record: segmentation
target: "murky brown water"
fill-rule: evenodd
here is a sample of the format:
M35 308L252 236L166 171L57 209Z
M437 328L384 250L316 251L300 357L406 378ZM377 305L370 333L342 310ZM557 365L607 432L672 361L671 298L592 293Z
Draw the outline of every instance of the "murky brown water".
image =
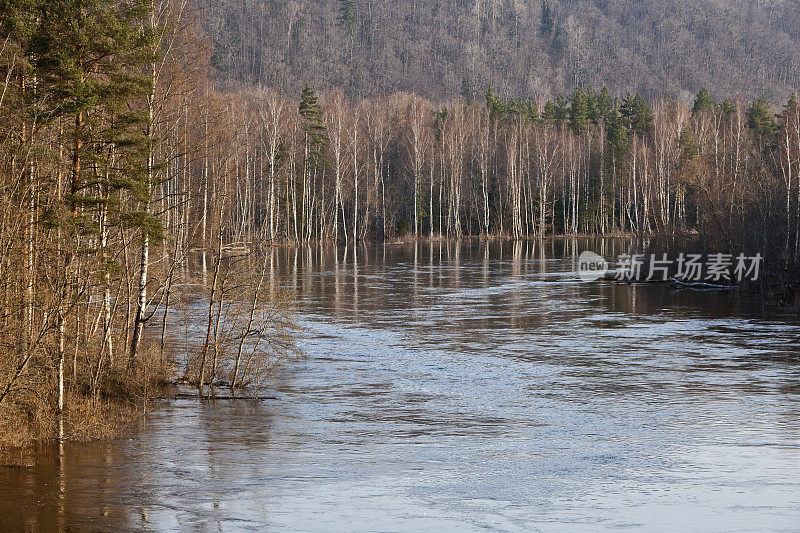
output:
M204 402L187 399L167 402L124 441L66 445L62 457L45 453L35 468L0 469L0 529L183 530L387 531L420 530L595 531L613 529L660 531L797 531L800 527L800 329L796 320L773 309L765 312L726 294L675 292L664 286L629 286L576 282L574 256L588 246L613 257L625 243L555 241L546 243L434 245L276 251L274 280L296 290L307 356L282 374L273 400Z

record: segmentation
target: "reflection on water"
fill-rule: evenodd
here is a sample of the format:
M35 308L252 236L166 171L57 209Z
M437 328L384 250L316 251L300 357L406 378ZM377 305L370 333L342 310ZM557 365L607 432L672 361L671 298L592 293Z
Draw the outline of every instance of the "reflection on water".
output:
M3 529L286 530L427 530L594 531L620 528L699 531L792 530L800 523L800 332L794 318L759 308L728 294L674 292L667 286L577 282L576 257L587 246L610 258L629 248L624 241L558 241L483 244L477 243L275 250L269 281L295 291L307 357L280 375L271 400L203 402L185 399L168 402L123 441L65 445L62 460L54 449L42 454L36 468L0 469L0 525Z

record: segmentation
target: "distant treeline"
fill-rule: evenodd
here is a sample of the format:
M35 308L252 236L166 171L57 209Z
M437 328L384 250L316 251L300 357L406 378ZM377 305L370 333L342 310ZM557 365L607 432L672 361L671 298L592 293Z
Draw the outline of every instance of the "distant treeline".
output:
M771 103L764 97L748 102L737 99L714 100L702 89L690 107L670 99L648 102L639 95L612 96L606 89L579 88L569 96L546 102L531 102L501 97L489 86L483 98L435 104L409 93L354 101L335 91L317 97L307 85L298 99L271 91L214 92L183 106L190 150L179 156L162 155L174 162L172 179L165 172L160 198L168 198L170 189L188 200L184 209L160 208L174 217L167 225L195 230L184 235L188 245L203 246L221 227L226 241L313 242L355 243L360 241L472 236L539 237L554 235L638 233L668 238L672 244L688 241L712 252L764 253L772 275L787 287L795 284L800 246L800 108L796 94L784 103ZM176 137L172 153L177 153L180 140ZM213 131L213 143L202 134Z

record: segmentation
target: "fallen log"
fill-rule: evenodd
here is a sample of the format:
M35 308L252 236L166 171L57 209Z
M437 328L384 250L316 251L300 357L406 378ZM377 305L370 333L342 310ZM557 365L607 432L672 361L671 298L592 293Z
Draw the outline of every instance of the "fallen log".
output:
M734 286L728 285L714 284L702 282L686 282L673 277L671 277L670 282L671 284L683 289L702 291L732 290Z

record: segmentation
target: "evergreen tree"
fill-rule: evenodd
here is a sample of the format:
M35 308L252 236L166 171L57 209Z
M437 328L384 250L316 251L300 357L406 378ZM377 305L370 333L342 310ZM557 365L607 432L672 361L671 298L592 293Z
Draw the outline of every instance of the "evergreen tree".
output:
M627 119L621 114L620 109L615 107L610 113L608 121L608 130L607 137L613 153L618 158L624 154L630 144L630 138L628 132Z
M570 127L575 134L581 134L587 126L589 121L589 108L587 95L579 88L574 91L569 110L569 123Z
M354 0L340 0L340 21L351 35L355 32L356 16L356 6Z
M474 96L471 84L466 76L462 77L461 92L461 96L465 102L470 103L474 101Z
M555 28L555 24L554 20L551 6L547 0L543 0L541 4L541 9L540 30L543 35L548 36L552 35Z
M592 124L597 125L603 117L602 113L600 109L599 96L595 91L591 84L586 91L587 99L587 115Z
M597 107L599 114L603 120L609 120L614 109L614 99L606 87L603 88L597 98Z
M773 145L775 135L778 131L778 127L775 121L775 117L772 112L769 100L764 95L753 101L747 112L747 117L748 125L764 148Z
M652 124L653 120L653 115L647 103L641 95L637 94L634 96L629 93L625 96L620 107L620 112L623 118L627 121L628 127L631 131L643 134L647 132Z
M684 128L681 132L679 138L679 145L681 149L681 154L680 159L683 164L694 160L699 156L700 150L699 144L691 128Z
M713 111L715 107L715 102L711 98L707 89L703 88L699 92L694 103L692 110L692 115L695 115L703 111Z
M145 142L141 127L146 117L131 108L131 101L150 93L152 81L144 72L144 66L154 60L156 52L153 47L154 34L146 22L149 12L149 3L144 0L122 5L102 0L62 0L45 3L32 49L43 90L51 94L49 118L68 116L73 119L72 174L68 199L75 214L80 208L97 206L97 202L87 185L97 183L98 162L105 160L110 148L118 152L120 163L125 163L124 167L114 165L113 185L126 189L142 200L148 189L142 158ZM133 216L145 227L155 227L155 221L142 216Z
M313 168L320 168L324 162L325 148L328 140L324 123L322 110L317 97L313 90L307 83L301 93L301 101L299 107L299 113L302 119L303 128L305 135L305 145L307 156L307 163Z
M486 92L485 98L486 100L486 104L491 116L502 119L506 114L508 110L505 103L494 91L493 85L490 84Z
M529 123L536 124L540 122L539 110L533 102L528 102L525 104L523 104L523 113L526 119Z
M721 116L726 120L730 119L733 115L735 111L735 108L732 102L727 98L725 98L719 107L720 109Z
M538 109L535 104L531 102L517 101L513 99L507 101L503 101L501 104L507 115L511 115L520 120L527 123L534 124L538 123L540 119Z
M793 117L798 116L798 111L800 107L800 103L798 101L798 96L796 92L791 94L789 99L784 109L783 117Z
M153 132L153 93L155 80L156 32L151 22L150 1L142 0L120 3L104 0L57 0L44 4L32 49L37 69L41 74L41 88L50 95L51 117L69 117L71 124L71 172L65 198L68 210L52 209L50 220L64 230L63 237L72 241L61 248L67 254L80 250L86 253L99 253L99 260L92 264L107 287L110 281L109 271L114 269L107 237L111 226L121 225L138 231L142 245L140 268L139 294L128 364L134 364L145 321L147 277L150 244L159 242L163 236L163 226L159 218L150 212L151 193L158 170L153 157L156 141ZM86 249L80 237L95 234L97 246ZM71 259L65 256L64 263L68 266Z
M569 115L569 110L568 101L562 96L558 96L555 102L549 101L545 104L544 113L544 118L558 125L564 124L567 120Z
M442 141L442 134L444 129L444 125L447 119L448 115L448 109L444 106L440 111L434 110L432 111L434 119L434 137L437 142Z

